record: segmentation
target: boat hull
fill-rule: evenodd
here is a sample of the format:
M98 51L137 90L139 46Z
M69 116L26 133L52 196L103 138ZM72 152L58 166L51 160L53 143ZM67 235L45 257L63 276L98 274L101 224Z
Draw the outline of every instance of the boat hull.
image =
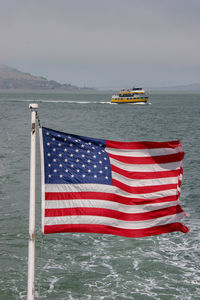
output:
M111 103L117 103L121 104L126 103L147 103L148 99L148 97L142 97L134 98L134 99L119 97L121 98L111 98Z

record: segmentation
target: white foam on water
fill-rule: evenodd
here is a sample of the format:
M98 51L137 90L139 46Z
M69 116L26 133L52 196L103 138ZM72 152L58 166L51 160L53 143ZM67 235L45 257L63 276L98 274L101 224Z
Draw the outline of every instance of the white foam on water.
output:
M64 103L68 104L68 103L72 104L70 103L81 104L113 104L113 103L106 101L87 101L71 100L53 100L37 99L39 100L35 99L36 100L32 99L9 99L9 102L25 102L42 103Z
M132 105L151 105L153 104L149 102L147 103L141 103L143 102L135 103L120 103L122 104L116 103L112 103L108 101L88 101L70 100L55 100L35 99L36 100L30 99L9 99L9 102L26 102L43 103L64 103L69 104L67 103L74 104L100 104L117 105L125 104Z
M59 279L64 278L62 277L60 278L54 277L53 278L52 277L49 285L49 288L47 292L50 293L54 290L54 287L56 283Z

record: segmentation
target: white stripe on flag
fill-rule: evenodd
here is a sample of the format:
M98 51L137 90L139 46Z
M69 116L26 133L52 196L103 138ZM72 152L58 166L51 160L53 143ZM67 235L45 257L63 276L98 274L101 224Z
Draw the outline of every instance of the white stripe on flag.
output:
M87 207L88 208L97 208L114 210L125 213L143 213L157 210L175 206L178 205L179 201L174 201L158 203L149 204L141 205L128 205L115 202L95 199L75 199L71 200L46 200L45 203L45 208L48 209L72 208L76 208L78 207L83 208Z
M181 213L167 216L148 220L144 221L124 221L112 218L107 217L95 216L88 216L82 215L76 216L72 216L50 217L46 217L45 220L45 226L48 225L52 225L73 224L81 224L102 225L111 226L113 227L125 229L141 229L150 228L156 226L164 225L169 224L176 222L179 222L185 215L184 211Z
M170 184L178 184L178 180L177 176L175 177L160 178L152 179L141 179L137 180L135 179L131 179L117 173L112 171L112 178L117 180L129 186L136 187L161 185Z
M110 158L110 162L112 166L113 165L123 170L125 170L135 172L157 172L162 171L175 170L179 169L181 165L181 161L169 163L153 164L128 164L117 161L116 159Z
M109 185L97 184L46 184L45 187L45 191L48 192L55 192L60 193L67 192L96 192L109 193L113 194L130 198L131 198L152 199L165 197L170 196L177 195L177 189L173 189L155 192L150 193L136 194L129 193L122 190L114 186Z
M106 147L105 149L108 153L116 155L134 157L149 157L167 155L174 154L178 153L182 151L182 147L180 146L179 146L175 148L164 148L146 149L135 150L125 149L120 149L110 148Z

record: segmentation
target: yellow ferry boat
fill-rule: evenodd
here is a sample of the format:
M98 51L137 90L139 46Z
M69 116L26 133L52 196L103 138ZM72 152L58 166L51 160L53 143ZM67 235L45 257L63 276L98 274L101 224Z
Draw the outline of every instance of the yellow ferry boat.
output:
M124 89L122 90L117 94L112 95L111 102L112 103L145 103L147 102L149 97L147 93L144 90L144 89L137 87L135 87L131 89Z

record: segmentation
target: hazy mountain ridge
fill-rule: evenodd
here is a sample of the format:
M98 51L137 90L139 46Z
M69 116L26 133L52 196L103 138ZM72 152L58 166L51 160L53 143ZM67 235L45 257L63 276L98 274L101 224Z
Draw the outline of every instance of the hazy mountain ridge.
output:
M65 84L61 84L53 80L49 80L44 77L40 76L35 76L28 73L23 72L11 67L3 65L1 65L0 68L0 89L31 89L46 90L57 89L62 90L75 91L87 89L92 89L90 88L81 88L67 83Z
M68 83L62 84L54 80L48 80L47 78L40 76L35 76L29 73L23 72L11 67L4 65L0 65L0 89L4 89L9 90L9 89L30 90L58 90L69 91L96 90L95 88L83 87L81 88L77 86L72 85ZM189 91L187 92L194 91L200 91L200 83L191 83L193 84L161 87L148 87L148 91L167 91L171 92L176 91ZM111 89L114 90L116 89Z

